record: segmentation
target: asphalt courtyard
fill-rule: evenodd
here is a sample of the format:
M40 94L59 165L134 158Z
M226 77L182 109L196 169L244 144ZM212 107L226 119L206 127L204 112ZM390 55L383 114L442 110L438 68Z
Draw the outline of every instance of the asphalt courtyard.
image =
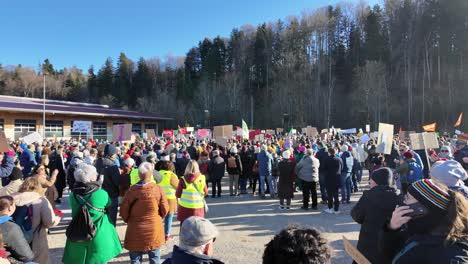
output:
M209 212L206 217L218 227L220 234L215 243L215 257L227 263L261 263L265 245L277 233L285 227L291 224L314 227L322 231L329 241L329 245L333 248L333 256L332 263L351 263L352 259L344 251L342 236L347 237L354 245L358 238L360 226L353 221L349 213L351 209L362 193L353 193L351 204L341 205L340 214L333 216L322 211L328 207L320 203L319 210L314 210L305 211L300 209L302 196L300 192L296 191L291 210L280 210L278 200L269 198L263 200L251 194L235 197L230 197L226 180L223 184L223 194L221 198L208 198ZM66 239L65 230L71 219L70 215L71 211L66 201L68 197L64 197L64 202L57 207L66 213L60 225L50 230L49 243L51 262L55 264L61 262ZM178 243L179 222L174 218L172 233L174 239L162 247L161 258L165 259L171 255L173 245ZM108 263L130 263L128 252L124 251L120 255ZM123 220L119 220L117 227L120 239L124 241L126 226ZM363 185L368 181L363 179Z

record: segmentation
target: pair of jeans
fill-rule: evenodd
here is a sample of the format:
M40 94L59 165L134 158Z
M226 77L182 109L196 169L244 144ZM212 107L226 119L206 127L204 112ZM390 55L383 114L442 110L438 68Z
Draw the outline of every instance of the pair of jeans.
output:
M328 200L328 207L329 209L334 208L334 211L339 211L339 207L340 203L339 198L338 188L327 188Z
M172 214L167 214L165 218L163 219L164 223L165 236L170 236L171 231L172 227L172 225L174 213L170 213Z
M341 191L342 201L348 201L349 203L350 199L352 186L351 177L351 173L347 172L342 172L341 179Z
M279 176L272 176L272 188L275 195L278 193L278 182Z
M265 195L265 179L269 188L270 194L270 195L272 198L275 194L273 188L272 190L273 181L273 177L270 175L262 175L259 177L260 181L260 193L261 195Z
M357 171L357 182L360 183L362 179L364 164L364 162L359 162L359 167Z
M248 179L244 177L240 177L239 180L240 189L241 193L246 193L247 191L247 183Z
M229 174L229 185L230 195L237 195L239 192L239 187L238 189L239 183L239 175L237 174Z
M138 264L142 263L143 258L143 254L148 254L150 264L159 264L161 263L160 258L160 249L152 249L154 250L146 251L131 251L129 252L131 263L132 264Z
M320 189L321 197L323 201L327 201L328 199L326 186L325 188L325 180L326 174L323 172L319 172L319 185Z
M303 202L303 206L304 208L308 208L309 206L309 202L311 196L312 198L312 207L313 209L317 208L318 203L317 198L317 184L316 182L312 182L302 181Z
M215 197L217 193L218 197L219 196L221 195L221 179L213 179L212 182L212 197Z
M111 205L109 209L108 217L110 222L115 226L116 226L117 216L119 203L118 199L118 195L117 197L111 198Z

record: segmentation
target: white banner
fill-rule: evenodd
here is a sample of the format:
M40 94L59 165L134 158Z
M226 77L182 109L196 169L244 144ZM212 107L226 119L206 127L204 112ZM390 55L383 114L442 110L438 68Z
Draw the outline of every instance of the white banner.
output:
M43 137L37 132L34 132L24 137L23 140L28 145L36 142L39 143L43 141Z

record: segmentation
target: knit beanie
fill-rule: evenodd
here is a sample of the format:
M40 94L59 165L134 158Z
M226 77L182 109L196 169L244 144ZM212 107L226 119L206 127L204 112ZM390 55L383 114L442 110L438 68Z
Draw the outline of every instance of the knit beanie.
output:
M434 164L430 172L431 178L435 179L449 187L459 186L463 185L463 181L467 179L468 177L467 173L464 169L462 165L458 162L454 160L449 160L447 161L439 161Z
M393 171L386 167L384 167L374 171L371 176L371 179L378 185L389 186L393 185Z
M409 193L422 204L430 211L438 215L443 216L446 212L451 199L449 194L444 190L437 186L432 180L428 179L423 179L415 182L409 187L408 192Z
M414 158L414 154L413 153L408 151L409 152L405 152L403 155L405 159L410 159Z
M115 154L117 154L117 149L114 145L110 144L107 144L105 147L104 151L104 155L107 156L111 156Z
M23 178L23 174L21 170L17 167L13 167L11 174L10 173L9 178L11 181L21 179Z

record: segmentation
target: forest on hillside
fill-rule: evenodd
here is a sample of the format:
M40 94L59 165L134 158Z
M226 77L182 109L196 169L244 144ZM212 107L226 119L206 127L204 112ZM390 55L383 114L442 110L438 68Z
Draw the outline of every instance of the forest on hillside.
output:
M255 26L247 25L233 29L230 35L202 39L182 57L144 58L133 61L122 52L114 62L110 56L98 70L92 66L85 72L75 67L55 69L52 62L47 59L37 67L18 65L0 65L0 94L42 98L42 73L46 73L47 98L54 99L101 103L116 107L168 115L176 119L175 124L207 125L230 124L239 125L241 118L258 128L270 128L286 126L303 127L310 125L321 127L362 127L366 124L391 123L406 130L421 130L421 125L437 121L439 128L451 131L460 112L467 112L468 76L468 0L384 0L383 5L369 6L364 3L344 3L304 12L300 15ZM462 127L466 129L468 122L464 121Z

